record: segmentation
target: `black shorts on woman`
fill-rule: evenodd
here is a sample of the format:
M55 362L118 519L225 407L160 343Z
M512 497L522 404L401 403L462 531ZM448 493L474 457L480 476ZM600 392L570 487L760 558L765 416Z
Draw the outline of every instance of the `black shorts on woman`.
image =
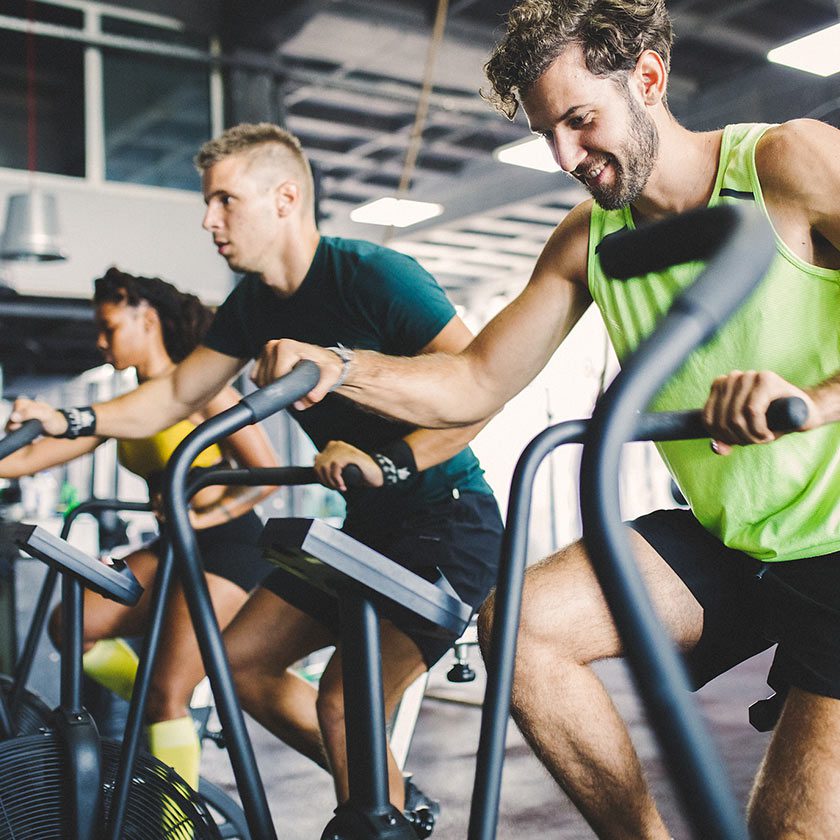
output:
M217 526L197 530L195 534L203 569L207 573L231 581L248 593L258 586L274 566L264 559L259 540L264 526L254 510ZM160 539L156 539L145 547L160 559L163 545Z
M821 696L840 699L840 552L788 561L764 562L729 548L707 531L688 510L661 510L629 523L674 570L704 609L704 626L698 645L684 656L696 688L760 652L778 643L767 684L780 694L793 687Z

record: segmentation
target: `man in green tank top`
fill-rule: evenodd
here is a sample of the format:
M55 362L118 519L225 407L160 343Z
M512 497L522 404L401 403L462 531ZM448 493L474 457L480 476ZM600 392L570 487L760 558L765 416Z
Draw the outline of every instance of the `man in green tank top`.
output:
M769 681L787 700L749 802L749 822L756 837L840 838L840 832L840 487L840 329L840 131L813 120L797 120L778 126L731 126L719 131L691 132L676 123L666 98L672 31L664 0L520 0L509 13L507 33L487 64L493 101L511 118L521 104L533 131L545 137L558 164L593 195L570 212L549 239L525 290L460 354L401 359L357 351L348 369L322 348L286 340L268 347L256 369L257 382L270 382L304 357L321 365L322 380L301 405L317 403L343 373L339 392L382 413L430 427L458 426L488 417L536 376L593 300L599 306L619 357L634 349L697 270L684 267L622 283L610 282L599 269L596 245L612 232L701 206L728 201L754 201L774 226L778 255L769 273L747 305L657 397L656 409L703 407L712 441L663 445L662 453L693 511L659 511L630 524L638 562L663 622L685 654L698 685L779 641ZM516 675L513 716L538 755L600 838L666 840L671 836L652 799L624 724L589 664L623 651L582 544L578 543L528 569L518 647L523 668ZM771 400L796 395L809 405L808 433L775 438L763 416ZM482 610L482 634L486 639L492 617L492 598Z

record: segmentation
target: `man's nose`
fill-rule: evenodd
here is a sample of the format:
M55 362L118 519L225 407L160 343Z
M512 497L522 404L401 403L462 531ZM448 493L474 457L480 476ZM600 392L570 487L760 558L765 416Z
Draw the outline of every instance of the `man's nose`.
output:
M558 130L553 133L550 145L555 161L565 173L573 173L586 157L587 151L581 144L577 135L572 132Z
M217 215L212 207L208 205L205 211L202 222L202 226L205 230L210 231L217 225Z

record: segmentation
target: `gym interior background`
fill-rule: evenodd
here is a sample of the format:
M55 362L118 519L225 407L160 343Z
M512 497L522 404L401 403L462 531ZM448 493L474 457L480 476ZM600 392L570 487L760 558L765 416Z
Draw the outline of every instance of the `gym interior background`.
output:
M91 280L113 264L135 273L161 276L218 304L236 282L200 227L203 206L192 157L203 140L236 122L271 120L298 134L318 173L322 232L380 241L414 256L440 280L471 327L477 330L523 286L550 231L582 196L580 188L562 174L506 164L497 159L499 149L529 137L522 117L508 123L481 99L482 69L511 0L448 0L444 26L435 26L440 0L114 0L3 0L0 17L0 208L10 196L37 189L55 197L64 260L39 262L0 261L0 360L5 403L18 394L39 395L65 404L104 398L130 384L99 363L90 308ZM767 51L839 21L839 0L669 0L677 34L668 96L673 113L686 126L705 130L733 121L778 121L806 115L840 126L840 74L825 77L769 62ZM588 315L542 375L481 433L474 446L503 507L513 465L526 442L549 423L590 414L592 402L617 369L596 316ZM116 466L112 449L53 473L21 481L21 497L4 492L2 516L51 521L66 494L141 496L141 484ZM575 454L557 452L542 471L535 498L532 557L538 557L578 536ZM634 444L625 457L621 491L628 516L675 503L667 476L649 445ZM353 211L375 200L396 196L439 204L438 215L403 228L353 222ZM331 494L311 490L265 504L264 515L295 509L335 517L341 505ZM272 427L281 456L301 463L312 455L306 443L279 420ZM439 745L432 714L421 716L419 750L428 758ZM544 786L549 809L558 798L521 747L525 778ZM460 751L465 768L478 718L473 714ZM462 809L468 803L469 770L463 770ZM588 837L576 822L567 834L549 836ZM148 524L140 520L129 531L136 539ZM530 836L520 815L516 836Z

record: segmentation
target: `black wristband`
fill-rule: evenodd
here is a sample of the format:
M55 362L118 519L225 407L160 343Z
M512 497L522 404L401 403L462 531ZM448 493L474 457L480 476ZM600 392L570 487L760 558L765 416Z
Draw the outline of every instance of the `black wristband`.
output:
M94 436L96 433L96 415L92 406L84 406L58 410L67 420L67 430L63 433L55 437L73 439L85 436Z
M385 486L391 486L400 484L410 479L418 472L416 462L410 446L402 439L398 439L381 447L376 451L369 453L376 462L382 471Z

